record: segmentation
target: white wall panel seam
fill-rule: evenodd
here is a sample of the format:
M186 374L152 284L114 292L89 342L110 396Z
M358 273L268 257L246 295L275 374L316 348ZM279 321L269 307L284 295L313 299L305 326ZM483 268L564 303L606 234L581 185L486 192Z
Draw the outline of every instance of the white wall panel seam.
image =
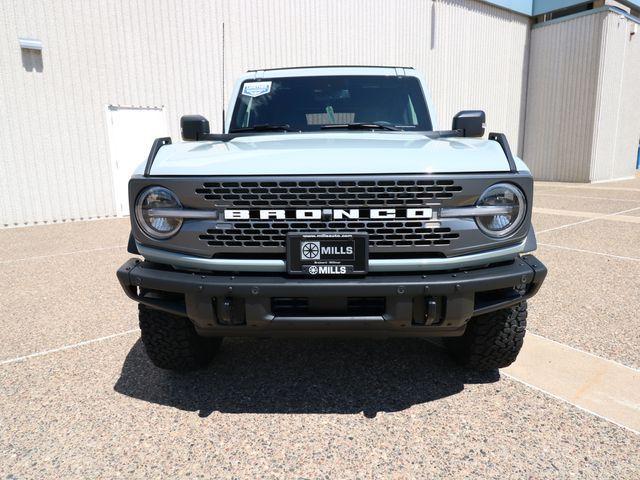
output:
M615 156L617 151L617 147L619 139L620 122L623 98L624 94L629 92L623 92L623 83L624 79L625 63L627 56L626 26L625 24L623 39L623 47L620 52L622 64L619 74L618 93L617 106L615 118L615 123L612 153L612 161L609 173L608 178L613 178L615 170ZM619 23L620 21L627 22L618 18Z

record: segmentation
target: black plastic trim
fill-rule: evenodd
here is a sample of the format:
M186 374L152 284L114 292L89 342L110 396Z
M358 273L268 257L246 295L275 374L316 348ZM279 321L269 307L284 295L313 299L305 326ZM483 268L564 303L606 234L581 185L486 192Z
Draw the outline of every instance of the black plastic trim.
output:
M533 195L533 179L526 171L517 175L507 172L480 172L482 173L422 174L281 175L275 176L257 175L227 176L170 176L154 175L150 177L134 177L129 184L130 209L134 211L136 197L147 187L158 185L169 189L177 195L184 208L198 210L222 209L235 207L221 205L214 201L205 199L203 195L196 194L196 189L202 187L203 183L218 182L295 182L311 180L316 181L381 181L454 180L455 184L463 187L462 192L455 192L451 198L440 199L440 206L434 205L433 208L452 208L474 205L481 193L495 183L506 182L515 184L526 194L528 206ZM198 237L208 229L214 228L215 221L203 219L186 219L179 233L169 239L160 241L148 238L140 230L135 221L132 226L134 236L138 242L150 247L160 248L169 251L211 258L218 253L267 254L275 254L284 255L284 248L263 246L242 248L210 246ZM417 248L412 254L419 252L435 253L449 257L500 248L518 243L524 240L528 232L531 212L529 207L522 227L509 238L495 239L488 237L479 230L474 222L467 219L441 219L442 226L449 228L461 235L460 239L448 246L429 246ZM390 247L372 248L371 253L397 253L407 250ZM305 205L294 208L307 208Z
M227 334L244 336L258 334L272 328L287 330L292 333L300 331L326 332L338 323L354 331L378 329L402 336L461 335L467 322L473 316L509 307L525 300L536 294L547 273L546 267L535 257L528 255L507 263L475 270L444 273L401 275L371 275L357 279L324 279L294 278L283 274L263 275L234 275L197 273L171 270L159 265L134 259L129 260L116 273L126 294L132 299L153 308L189 317L199 331L212 335L221 335L221 327ZM336 298L359 297L385 297L386 312L375 319L336 312L335 319L331 316L288 318L273 313L272 298L283 297L308 297L317 305L332 305ZM220 306L232 298L246 305L245 325L232 327L217 324L215 318L220 316ZM417 325L412 321L425 315L424 306L416 308L426 298L437 298L446 303L446 313L439 323L431 325ZM493 296L490 301L474 302L475 295L480 292L491 292Z
M326 129L319 131L251 131L228 133L213 133L203 134L198 136L198 141L215 141L228 142L236 138L260 135L274 135L319 134L325 133ZM427 137L433 139L455 137L463 137L465 133L461 130L426 130L422 132L411 132L404 130L400 130L396 132L386 131L384 133L391 133L400 135L404 133L422 133Z
M517 167L510 148L507 138L505 134L493 132L488 134L488 139L498 142L502 148L508 161L511 173L518 173Z
M485 130L486 115L484 111L480 110L464 110L459 112L453 117L452 126L452 130L459 130L463 131L463 137L483 137Z
M164 146L172 143L171 137L162 137L154 140L153 144L148 157L145 167L144 172L144 176L146 177L150 176L150 171L156 156L159 150Z
M141 255L140 254L138 250L136 242L132 232L130 232L130 233L127 246L127 252L132 254L139 255Z

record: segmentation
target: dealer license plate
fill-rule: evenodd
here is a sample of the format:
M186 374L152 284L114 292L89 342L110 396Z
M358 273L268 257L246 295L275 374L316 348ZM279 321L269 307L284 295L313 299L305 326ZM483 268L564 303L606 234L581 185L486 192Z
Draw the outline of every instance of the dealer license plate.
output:
M323 234L301 233L289 233L287 237L287 271L291 274L298 274L313 277L363 275L368 271L368 237L367 233Z

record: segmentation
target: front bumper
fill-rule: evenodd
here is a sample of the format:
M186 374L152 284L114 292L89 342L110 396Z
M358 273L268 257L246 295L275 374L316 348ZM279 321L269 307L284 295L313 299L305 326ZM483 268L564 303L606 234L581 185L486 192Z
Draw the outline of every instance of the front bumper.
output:
M126 294L138 302L153 308L188 317L202 336L265 336L283 334L315 334L336 335L340 334L402 336L454 336L463 334L467 322L471 317L511 306L533 296L538 290L546 275L546 267L532 255L526 255L504 264L473 270L445 273L402 275L386 274L347 279L311 279L291 277L284 274L254 275L234 275L182 272L163 265L131 259L118 269L117 276Z

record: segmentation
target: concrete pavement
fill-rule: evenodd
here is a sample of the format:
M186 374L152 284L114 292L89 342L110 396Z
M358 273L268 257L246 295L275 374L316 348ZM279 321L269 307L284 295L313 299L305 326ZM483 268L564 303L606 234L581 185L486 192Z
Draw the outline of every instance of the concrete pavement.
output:
M121 293L113 272L126 258L127 220L114 219L0 231L0 473L6 478L92 477L301 478L536 477L637 478L640 473L640 435L586 411L570 393L559 395L549 378L559 373L552 365L567 347L540 349L531 335L526 342L522 365L518 361L507 374L476 375L455 367L437 346L417 340L281 340L233 339L224 342L220 358L207 370L182 376L160 371L149 364L138 340L136 306ZM530 303L529 331L601 358L615 370L640 367L639 223L599 218L626 210L625 217L640 214L640 178L630 181L585 186L538 183L533 216L541 246L537 255L549 266L549 276L540 293ZM597 377L613 396L615 373ZM640 386L627 385L632 399Z

